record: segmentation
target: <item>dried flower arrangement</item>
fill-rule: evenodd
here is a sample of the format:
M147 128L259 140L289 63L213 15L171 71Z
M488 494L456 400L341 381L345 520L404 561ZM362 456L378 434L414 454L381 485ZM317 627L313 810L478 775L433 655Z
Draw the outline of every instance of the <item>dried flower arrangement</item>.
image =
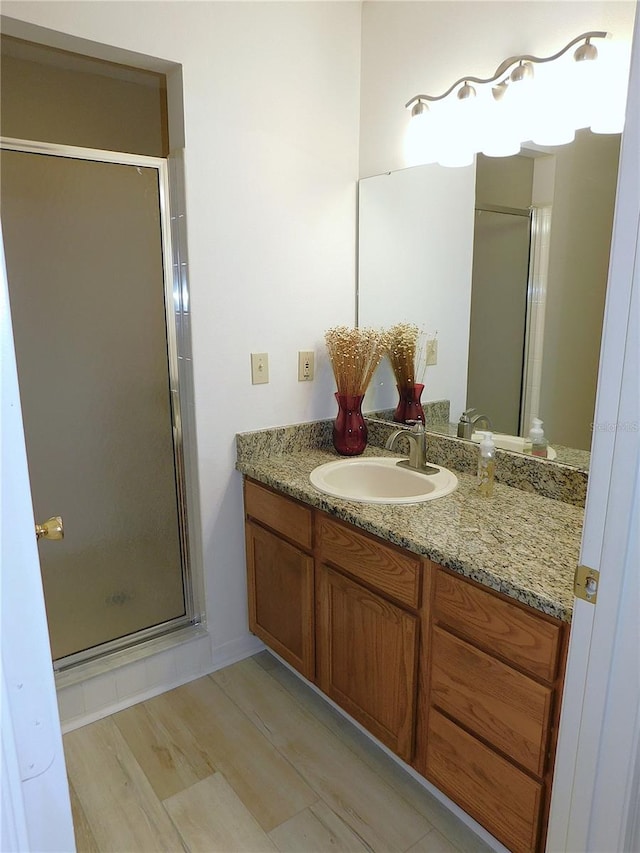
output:
M386 333L369 328L351 328L344 326L329 328L324 335L339 395L358 396L364 395L376 368L387 350L388 344Z
M407 388L416 384L421 380L418 374L424 364L422 336L417 325L405 322L396 324L387 331L387 352L394 374L399 389Z
M394 325L387 333L387 352L396 380L399 396L399 401L393 415L393 421L404 423L425 422L424 410L420 401L420 396L424 387L419 381L426 362L423 357L422 338L420 331L417 325L405 322Z

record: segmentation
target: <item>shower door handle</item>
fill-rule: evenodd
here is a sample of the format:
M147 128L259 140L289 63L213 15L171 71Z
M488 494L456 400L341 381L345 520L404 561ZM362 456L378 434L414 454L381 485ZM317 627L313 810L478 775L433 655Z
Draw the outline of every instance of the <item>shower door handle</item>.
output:
M41 524L36 524L35 527L36 536L37 540L44 538L51 540L60 540L64 538L64 529L62 517L58 516L50 518Z

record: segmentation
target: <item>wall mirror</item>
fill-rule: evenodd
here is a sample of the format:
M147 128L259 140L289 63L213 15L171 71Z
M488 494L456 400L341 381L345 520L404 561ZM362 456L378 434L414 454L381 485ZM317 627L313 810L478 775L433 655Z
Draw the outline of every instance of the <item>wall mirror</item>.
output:
M456 434L455 426L463 410L472 407L491 418L494 432L527 436L533 415L542 418L549 443L558 450L558 461L588 469L619 156L620 134L600 135L582 129L571 144L546 149L527 147L514 157L490 158L479 155L475 165L454 169L432 164L361 179L359 186L359 243L358 322L364 326L390 326L398 322L413 322L437 342L437 364L424 367L423 401L450 400L450 424L427 427ZM392 372L386 359L377 371L365 401L365 411L385 414L394 408L398 399Z

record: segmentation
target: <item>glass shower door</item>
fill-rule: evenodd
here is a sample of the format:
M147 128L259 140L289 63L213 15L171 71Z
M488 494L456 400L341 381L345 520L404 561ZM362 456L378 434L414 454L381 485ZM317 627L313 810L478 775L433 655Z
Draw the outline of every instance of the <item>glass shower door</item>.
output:
M189 621L184 565L185 556L180 485L178 480L167 333L158 168L3 149L1 181L1 209L18 370L35 520L61 514L66 532L62 542L40 541L39 550L53 656L56 661L117 645L117 640L159 626L172 626Z
M531 224L529 211L515 211L497 208L477 208L475 215L467 399L467 405L490 417L495 432L520 435L520 419L525 351Z

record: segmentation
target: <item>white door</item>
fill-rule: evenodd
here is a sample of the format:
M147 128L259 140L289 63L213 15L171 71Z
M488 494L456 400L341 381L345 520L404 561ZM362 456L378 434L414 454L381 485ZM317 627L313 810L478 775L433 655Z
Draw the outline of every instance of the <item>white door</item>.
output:
M547 847L548 851L631 851L633 825L637 827L638 737L640 698L640 658L638 560L638 517L640 413L638 368L640 357L638 340L640 271L640 20L636 21L626 125L623 139L599 376L586 513L580 561L601 572L597 604L575 601Z
M2 730L2 818L0 848L4 853L15 851L75 851L75 845L46 617L36 542L14 352L2 240L0 235L0 291L1 431L0 567L2 678L1 726Z

